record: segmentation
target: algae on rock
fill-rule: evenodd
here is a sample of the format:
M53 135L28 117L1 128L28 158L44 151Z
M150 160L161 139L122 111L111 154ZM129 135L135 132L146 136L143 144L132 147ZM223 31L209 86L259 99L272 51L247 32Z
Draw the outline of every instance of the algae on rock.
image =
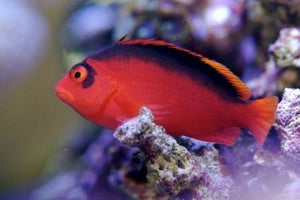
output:
M147 171L147 179L156 189L158 196L169 198L181 198L204 199L230 199L233 192L232 189L233 182L231 178L223 173L222 165L219 161L218 151L212 145L208 145L203 148L201 157L192 153L182 146L178 144L176 140L165 132L164 128L155 124L151 111L144 107L140 109L139 116L130 120L122 125L115 131L114 135L120 142L140 149L143 158L146 163Z

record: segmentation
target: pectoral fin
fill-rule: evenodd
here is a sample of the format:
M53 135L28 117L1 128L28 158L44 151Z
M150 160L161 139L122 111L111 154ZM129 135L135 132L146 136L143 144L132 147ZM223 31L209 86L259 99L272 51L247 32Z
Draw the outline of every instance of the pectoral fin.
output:
M159 121L168 117L169 114L171 113L169 107L170 109L170 104L147 104L146 107L147 107L152 111L154 118L155 121Z

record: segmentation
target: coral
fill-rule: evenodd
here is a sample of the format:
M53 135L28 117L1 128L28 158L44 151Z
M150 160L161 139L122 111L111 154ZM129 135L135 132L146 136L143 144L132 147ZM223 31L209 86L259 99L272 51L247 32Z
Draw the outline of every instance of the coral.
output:
M300 67L300 57L299 59L300 53L300 29L298 28L285 28L280 31L280 33L279 37L275 42L274 44L270 45L269 50L269 51L273 57L274 55L274 60L276 64L277 67L287 67L291 66Z
M71 158L76 155L63 156L63 166L60 167L67 168L58 172L48 178L46 182L40 184L32 193L30 199L35 200L67 200L71 199L82 200L93 200L101 198L104 199L120 199L125 200L129 199L129 196L123 193L119 188L120 182L124 182L125 176L133 171L135 165L131 163L132 155L137 150L120 145L112 136L112 131L104 131L100 136L96 137L88 136L88 133L84 133L83 137L76 138L75 144L71 145L68 152L73 152L72 154L84 153L77 159ZM129 178L127 178L127 184L131 183ZM69 163L71 167L65 167ZM87 141L87 137L90 137L89 141Z
M278 105L276 115L276 128L278 132L279 136L281 140L281 148L283 153L296 160L300 160L300 114L299 116L300 110L300 89L292 89L286 88L281 101Z
M257 53L258 55L257 60L262 64L266 61L267 57L266 52L270 44L275 40L280 29L287 27L296 27L300 25L299 22L300 16L299 7L300 5L298 1L290 0L261 0L263 1L255 0L250 1L244 1L247 5L247 14L251 25L247 27L253 30L252 34L259 40L256 40L258 46ZM251 28L255 28L254 30Z
M297 1L277 0L266 0L262 1L247 1L248 9L248 14L252 25L256 27L255 32L258 33L253 35L260 39L255 41L258 47L256 52L257 56L256 60L260 66L266 71L260 75L258 78L248 81L249 86L252 91L255 98L276 93L280 95L285 87L300 87L300 82L299 80L300 74L299 70L296 70L292 67L299 67L300 62L299 58L300 48L299 50L300 36L299 38L300 31L298 27L299 25L299 4ZM281 35L278 37L279 30ZM284 28L286 27L292 27L290 28ZM265 52L268 50L268 54ZM269 61L265 61L269 58ZM270 45L274 41L274 43Z
M218 199L243 199L250 200L259 198L264 199L272 199L282 197L296 198L298 185L297 179L300 175L299 162L294 161L297 154L287 156L285 150L280 151L280 143L273 130L271 136L269 136L263 149L254 142L253 137L245 135L232 147L203 142L183 136L176 141L173 137L167 135L162 127L155 125L153 117L148 109L142 108L139 116L126 122L115 131L114 135L123 145L113 138L111 131L104 131L100 136L92 138L86 141L79 137L80 144L76 144L70 151L83 152L77 162L71 161L71 168L54 176L33 192L32 199L39 199L50 200L74 198L78 199L95 200L100 196L106 199ZM291 120L290 116L283 120ZM291 114L290 110L285 114Z
M82 187L76 185L77 182L76 177L74 173L64 173L66 174L62 174L58 175L51 180L45 185L41 187L33 193L32 198L34 200L44 200L65 199L71 199L71 196L75 196L79 200L83 200L87 199L87 196Z
M230 199L234 191L233 182L231 178L225 174L225 170L219 160L219 153L211 143L200 142L183 136L180 140L187 148L178 144L176 140L170 136L166 134L163 128L154 124L152 114L147 108L142 108L139 116L130 120L118 128L114 135L125 145L121 145L117 140L114 140L110 131L104 131L99 137L89 139L90 143L79 138L79 145L76 141L70 151L83 152L79 160L79 167L72 166L70 170L59 173L40 186L32 195L32 199L42 199L46 200L65 199L69 199L76 196L79 199L89 199L93 200L98 195L103 197L118 199L157 199ZM124 192L128 195L123 195L120 191ZM108 195L112 193L115 195Z
M270 95L276 93L276 92L281 93L285 87L296 87L300 86L300 80L299 82L300 73L298 68L300 67L300 58L299 60L300 52L300 29L296 28L285 28L280 31L280 36L274 43L269 46L269 53L270 59L265 65L265 72L258 77L247 82L247 84L252 91L254 97L260 97L266 95Z
M121 143L135 147L138 147L143 154L146 163L147 171L147 180L155 186L160 195L164 196L166 195L171 198L191 196L196 199L229 199L232 193L232 179L223 174L222 167L219 161L218 151L211 145L207 145L202 149L201 156L199 156L192 154L185 148L177 143L175 139L166 134L165 130L161 126L157 126L153 121L154 120L150 110L146 108L141 108L139 116L130 120L121 126L115 131L114 135Z

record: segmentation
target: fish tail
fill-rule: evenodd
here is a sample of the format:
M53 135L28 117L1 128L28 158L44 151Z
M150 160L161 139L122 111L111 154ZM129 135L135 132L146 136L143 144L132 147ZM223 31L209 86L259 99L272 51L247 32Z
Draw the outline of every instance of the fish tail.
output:
M265 140L268 134L269 130L273 124L275 120L275 113L278 100L276 96L271 96L273 97L268 97L261 99L256 100L252 102L249 104L250 108L250 112L252 116L248 120L248 127L247 127L252 133L254 137L260 146L263 146Z

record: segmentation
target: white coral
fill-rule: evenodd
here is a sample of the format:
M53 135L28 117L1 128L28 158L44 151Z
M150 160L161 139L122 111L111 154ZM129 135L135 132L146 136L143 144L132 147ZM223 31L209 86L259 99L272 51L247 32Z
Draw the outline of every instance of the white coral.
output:
M280 31L280 35L276 42L270 46L269 51L274 55L275 59L275 61L278 67L286 67L291 66L300 67L300 57L299 59L300 51L300 29L296 28L285 28Z
M284 91L283 97L281 101L278 105L276 115L276 128L278 132L279 136L281 140L281 147L283 152L289 156L297 160L300 160L300 89L292 89L286 88Z

